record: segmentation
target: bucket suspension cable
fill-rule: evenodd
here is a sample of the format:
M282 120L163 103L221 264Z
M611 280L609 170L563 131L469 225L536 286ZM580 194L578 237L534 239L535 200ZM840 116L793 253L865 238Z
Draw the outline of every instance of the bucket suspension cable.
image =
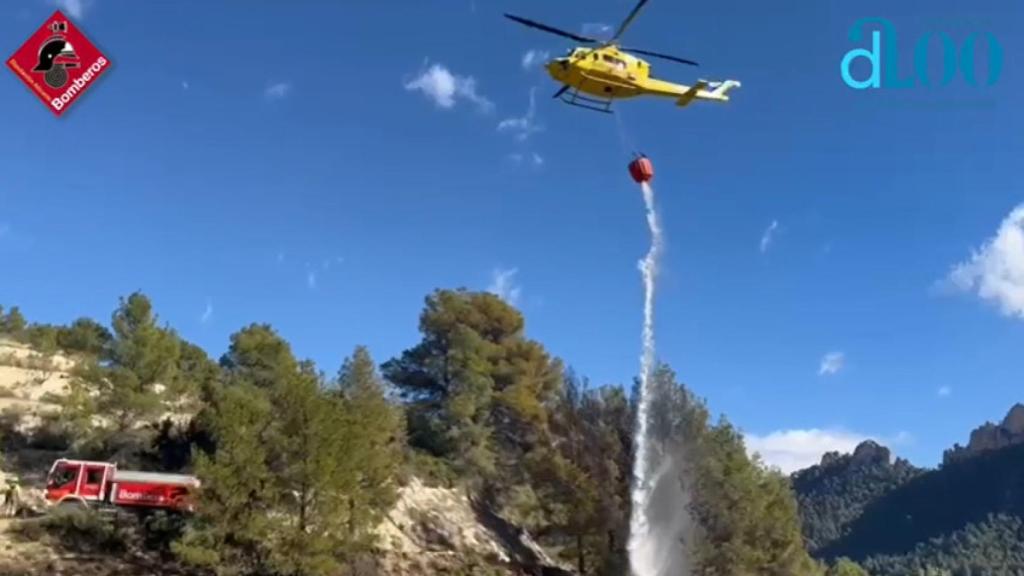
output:
M620 144L623 149L623 152L628 155L632 155L636 153L636 147L625 125L621 111L615 115L617 131L619 136Z

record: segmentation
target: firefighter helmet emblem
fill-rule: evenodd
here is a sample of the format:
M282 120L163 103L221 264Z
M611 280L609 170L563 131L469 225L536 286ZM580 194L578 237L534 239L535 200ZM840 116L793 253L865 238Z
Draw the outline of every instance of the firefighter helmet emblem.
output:
M56 115L60 116L105 73L111 64L104 55L75 24L57 9L18 49L6 62L7 67Z
M39 50L38 61L32 72L44 74L44 79L47 85L55 89L63 87L68 81L67 68L75 68L79 66L78 57L71 43L67 41L63 34L67 29L67 22L54 22L49 28L54 35L45 40Z

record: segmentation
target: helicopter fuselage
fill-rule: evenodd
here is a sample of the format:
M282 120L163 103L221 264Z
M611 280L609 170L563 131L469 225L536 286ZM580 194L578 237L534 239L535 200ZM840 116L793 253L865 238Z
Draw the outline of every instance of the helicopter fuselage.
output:
M678 106L685 106L695 99L725 102L729 100L727 92L741 85L738 81L712 82L701 80L691 86L666 81L651 77L651 66L647 61L619 50L613 44L596 48L575 47L565 56L551 60L545 66L552 78L574 93L587 94L605 105L604 112L613 100L648 95L675 98ZM568 103L575 102L573 96Z
M570 50L565 56L548 61L544 66L551 77L562 86L553 96L567 103L608 113L613 100L648 95L674 98L678 106L686 106L694 100L729 101L728 92L741 84L736 80L717 82L701 79L690 86L669 82L652 77L649 62L631 54L639 54L695 66L698 62L670 55L632 47L622 48L619 41L626 29L649 0L639 0L608 41L602 41L557 28L528 18L506 13L505 17L522 25L576 41L581 44Z
M644 60L620 51L612 45L600 48L574 48L566 56L552 60L547 65L548 72L554 80L564 85L569 85L584 93L608 99L628 98L637 96L645 92L643 85L650 77L650 64Z

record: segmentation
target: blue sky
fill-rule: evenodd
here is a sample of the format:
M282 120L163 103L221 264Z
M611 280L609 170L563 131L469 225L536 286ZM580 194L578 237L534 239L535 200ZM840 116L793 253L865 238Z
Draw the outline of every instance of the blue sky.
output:
M230 333L252 321L270 322L304 355L332 374L356 344L367 344L380 362L414 344L423 297L437 286L500 290L525 313L529 333L596 383L628 382L639 368L642 287L636 264L649 243L640 193L625 173L629 150L638 147L656 163L655 189L668 241L656 304L658 352L698 394L750 434L751 441L784 467L813 460L825 448L847 449L862 436L878 437L917 464L935 464L947 448L985 420L1001 418L1020 393L1024 317L1024 213L1012 213L1024 200L1018 162L1024 157L1020 31L1024 6L1006 1L905 3L877 2L651 2L626 35L627 43L699 60L700 70L654 61L655 75L686 83L698 77L742 80L729 105L701 103L680 110L667 100L620 102L618 119L567 107L549 98L557 87L525 55L562 54L571 44L502 19L505 10L577 31L619 23L632 1L459 0L374 2L150 2L67 0L61 3L114 66L58 120L6 69L0 76L0 271L0 304L20 304L32 321L65 322L83 314L107 320L119 297L139 288L151 296L162 319L218 357ZM841 83L838 62L853 47L847 29L864 16L883 16L895 23L904 73L909 70L913 41L925 32L946 30L959 42L973 31L993 33L1006 50L1002 78L991 88L970 88L959 78L945 88L855 91ZM51 13L53 2L26 0L3 6L0 39L8 55Z

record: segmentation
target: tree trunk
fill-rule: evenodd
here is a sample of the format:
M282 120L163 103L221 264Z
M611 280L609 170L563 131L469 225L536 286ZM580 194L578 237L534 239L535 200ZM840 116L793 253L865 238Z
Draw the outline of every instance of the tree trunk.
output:
M304 492L301 495L301 499L299 513L299 531L303 533L305 532L306 524L306 496Z
M349 533L350 539L354 538L355 532L355 505L354 498L349 497L349 516L348 523Z
M581 576L586 574L586 570L583 543L583 536L582 532L578 532L576 537L577 551L577 561L578 571Z

